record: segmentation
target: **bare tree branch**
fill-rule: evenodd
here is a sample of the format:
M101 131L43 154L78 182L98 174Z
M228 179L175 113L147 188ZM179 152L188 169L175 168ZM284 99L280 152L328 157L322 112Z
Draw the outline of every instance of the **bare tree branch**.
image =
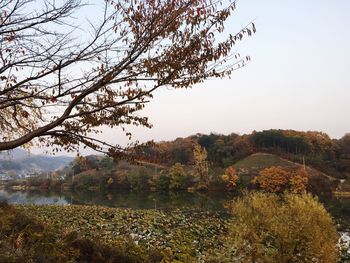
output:
M208 79L228 77L236 69L242 67L251 60L249 56L241 57L232 47L245 36L249 36L256 32L255 26L252 22L235 34L225 34L225 22L235 9L236 2L232 0L223 5L218 0L162 0L152 1L136 0L100 1L102 9L98 22L90 21L78 27L74 22L73 15L80 9L89 7L79 0L59 1L60 5L48 0L35 1L31 0L15 1L5 0L0 3L0 130L0 151L11 149L30 143L38 143L45 146L61 147L67 150L77 150L81 145L112 155L117 155L129 152L119 146L97 139L93 136L102 125L112 128L136 125L151 127L146 117L141 117L137 114L152 97L153 92L162 87L189 88ZM87 34L86 27L90 28Z

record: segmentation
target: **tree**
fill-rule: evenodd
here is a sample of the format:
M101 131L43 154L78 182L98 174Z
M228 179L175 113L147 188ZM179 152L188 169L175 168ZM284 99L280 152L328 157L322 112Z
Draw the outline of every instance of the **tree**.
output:
M350 156L350 133L345 134L339 141L338 139L338 143L340 148L341 155L342 153L346 158L349 154Z
M248 194L235 200L231 204L230 209L233 215L233 219L229 227L229 236L226 241L227 252L223 251L223 256L229 258L228 262L277 262L282 263L305 262L336 263L339 256L337 248L338 236L335 225L331 217L320 203L309 194L298 195L290 194L285 194L281 196L269 193L256 192Z
M258 176L253 179L253 183L258 185L262 189L268 192L275 193L281 193L288 190L294 193L302 193L306 192L307 187L308 183L308 175L306 171L302 168L294 171L289 171L279 167L273 166L269 168L266 168L259 172L259 176Z
M182 189L186 189L190 184L191 182L191 178L189 174L185 171L184 166L180 163L176 163L169 169L170 185L170 189L178 190Z
M292 173L292 175L289 181L290 187L290 191L293 193L305 193L307 189L308 181L308 174L305 169L301 168Z
M127 179L130 185L131 189L136 191L147 190L149 189L149 181L151 178L151 176L145 167L140 167L139 169L131 171L131 172L127 174Z
M197 142L194 146L193 152L194 160L195 164L194 165L195 170L194 173L195 177L197 177L199 181L199 183L197 187L198 189L203 190L207 189L209 184L209 172L207 160L207 153L206 149L201 147Z
M245 65L250 60L250 56L242 57L233 50L235 44L245 36L251 36L255 31L255 26L252 22L235 34L223 35L226 21L235 9L235 1L201 0L116 0L102 1L104 8L98 20L85 23L80 28L74 18L78 9L83 9L88 6L78 0L57 1L41 0L33 0L19 1L5 0L0 3L0 129L0 151L12 149L19 146L34 144L53 147L57 151L61 149L75 152L81 145L114 156L131 152L124 148L96 138L95 133L100 133L102 125L110 128L121 127L127 136L131 136L127 129L127 125L138 125L151 127L147 117L142 117L138 113L152 97L152 93L161 87L189 88L210 78L222 78L230 75L233 70Z
M167 191L169 190L170 182L170 177L162 173L154 175L151 179L150 182L150 183L153 189L153 190L160 191Z
M226 168L224 174L222 175L222 179L226 184L227 188L231 190L235 188L237 186L237 182L239 178L238 178L236 170L234 167L235 166L228 166L230 167Z
M272 166L273 167L263 169L263 170L259 172L259 176L258 176L253 179L253 183L258 184L260 188L268 192L277 193L282 192L288 188L288 184L290 177L290 173L280 167L276 167Z

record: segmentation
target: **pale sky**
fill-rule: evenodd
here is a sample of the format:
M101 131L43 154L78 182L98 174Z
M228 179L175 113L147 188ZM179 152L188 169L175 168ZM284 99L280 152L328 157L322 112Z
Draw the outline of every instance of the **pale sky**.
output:
M142 128L132 128L134 138L141 141L154 140L172 140L178 137L184 137L197 133L208 133L212 132L226 134L234 132L240 134L272 128L279 129L314 130L326 132L333 138L340 138L350 129L350 0L263 0L240 0L237 4L237 9L227 25L228 30L234 32L254 19L258 31L253 37L247 38L236 48L243 55L251 55L252 62L244 68L234 72L231 79L209 81L190 90L171 90L165 88L156 92L153 99L143 112L154 126L152 129ZM124 145L128 141L119 131L106 131L102 138Z

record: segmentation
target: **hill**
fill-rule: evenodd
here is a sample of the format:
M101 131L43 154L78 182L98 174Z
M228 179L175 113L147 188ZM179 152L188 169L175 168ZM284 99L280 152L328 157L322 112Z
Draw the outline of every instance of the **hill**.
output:
M207 159L211 167L225 168L255 153L268 153L276 155L296 163L303 164L303 160L310 166L316 169L339 179L350 179L350 134L346 134L340 139L333 139L323 132L313 131L273 130L255 131L250 134L240 135L233 133L227 135L217 134L198 134L183 138L178 138L172 141L166 141L154 143L142 148L139 154L142 160L167 166L170 166L178 162L188 166L194 164L193 155L193 147L197 144L206 149L207 155ZM270 161L266 157L264 161Z
M241 160L234 164L235 167L239 169L257 169L259 170L273 166L280 166L286 168L297 168L301 165L276 156L278 155L263 153L255 153Z
M28 158L31 154L27 151L23 149L17 148L10 151L8 151L0 152L0 161L13 160L19 160Z
M73 159L72 157L64 156L37 155L28 152L22 149L15 149L12 151L8 151L0 153L0 173L6 173L12 170L18 173L40 172L53 171L61 169L69 164Z
M287 169L294 170L303 168L303 165L289 160L285 159L273 154L263 153L255 153L241 160L234 164L234 165L238 170L240 174L241 180L244 184L249 184L249 183L255 175L257 175L260 170L274 166L278 166ZM320 193L328 193L333 191L338 186L339 182L337 178L330 176L310 166L306 165L305 167L307 172L309 176L309 181L310 191Z

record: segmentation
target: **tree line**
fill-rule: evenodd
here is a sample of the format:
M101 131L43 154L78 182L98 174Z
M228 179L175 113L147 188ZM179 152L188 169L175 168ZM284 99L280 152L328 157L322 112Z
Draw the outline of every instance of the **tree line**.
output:
M233 133L228 135L216 134L212 133L208 135L202 134L198 134L184 138L178 138L173 141L161 142L150 144L142 148L138 149L138 158L152 162L167 165L172 165L178 162L187 165L194 165L193 151L194 145L197 143L207 151L207 159L210 166L222 168L226 168L253 153L260 152L266 152L279 155L284 158L303 164L305 163L332 175L336 177L345 177L350 171L350 133L346 134L340 139L331 139L326 133L315 131L308 131L282 130L270 129L272 130L255 131L250 134L240 135Z

